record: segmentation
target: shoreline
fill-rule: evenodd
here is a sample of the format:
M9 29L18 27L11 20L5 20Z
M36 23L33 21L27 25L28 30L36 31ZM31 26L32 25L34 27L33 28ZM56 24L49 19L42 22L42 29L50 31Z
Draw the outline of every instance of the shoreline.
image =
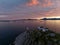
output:
M23 42L24 44L27 44L28 41L29 40L29 42L31 41L31 39L30 40L28 38L30 38L31 37L30 34L32 34L33 37L35 35L35 37L34 38L36 38L37 35L40 35L44 37L45 35L51 36L56 38L55 36L58 35L57 38L59 38L59 40L60 40L59 36L60 34L58 34L52 31L49 30L47 29L46 31L44 28L40 28L38 27L38 30L28 30L20 34L20 35L17 36L14 42L14 45L23 45ZM24 41L27 41L27 42L24 42ZM43 34L43 35L40 34ZM40 40L43 41L43 40ZM37 33L35 34L35 33ZM27 28L28 29L28 28ZM42 32L42 33L41 32ZM48 34L49 34L49 35ZM41 38L41 37L40 37ZM48 37L47 37L48 38ZM33 40L33 39L32 39ZM48 39L49 40L49 39ZM52 39L51 39L52 40ZM60 41L59 41L60 42ZM44 42L45 43L45 42ZM30 43L29 44L30 44Z

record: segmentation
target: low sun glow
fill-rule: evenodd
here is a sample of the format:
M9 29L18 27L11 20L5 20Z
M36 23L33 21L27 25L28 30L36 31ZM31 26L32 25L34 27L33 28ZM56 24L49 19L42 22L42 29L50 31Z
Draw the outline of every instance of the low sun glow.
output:
M60 18L60 16L53 16L51 17L41 17L37 19L49 18Z
M44 17L47 18L60 18L60 16L55 16L57 17Z
M60 16L58 17L55 18L60 18Z

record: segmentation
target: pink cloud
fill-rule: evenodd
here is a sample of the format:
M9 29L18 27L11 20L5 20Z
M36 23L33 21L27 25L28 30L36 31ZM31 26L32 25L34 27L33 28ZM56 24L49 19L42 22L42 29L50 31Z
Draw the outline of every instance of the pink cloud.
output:
M55 4L51 1L53 0L43 0L43 2L42 2L38 0L32 0L26 3L27 6L36 6L37 5L43 7L49 7Z
M31 0L31 1L26 4L26 5L31 6L40 4L39 3L39 1L37 0Z
M45 3L43 3L43 7L49 7L53 5L53 2L50 0L44 0Z

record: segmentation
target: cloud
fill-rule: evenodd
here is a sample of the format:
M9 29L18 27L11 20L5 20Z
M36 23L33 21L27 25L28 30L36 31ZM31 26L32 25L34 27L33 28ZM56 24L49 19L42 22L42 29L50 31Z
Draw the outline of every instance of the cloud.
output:
M60 5L60 0L0 0L0 15L6 15L4 16L9 15L7 16L11 18L9 19L15 18L13 19L18 18L20 17L21 18L34 18L39 17L52 16L57 16L58 15L59 17L60 13L59 14L60 10L60 6L59 3ZM3 4L3 2L4 2L4 3Z
M45 8L46 7L50 7L54 5L53 1L51 0L30 0L25 4L28 6L39 6Z
M37 0L28 0L30 1L26 4L29 6L38 5L39 3L39 1Z
M0 19L1 18L9 17L7 15L0 15Z
M44 1L43 5L42 3L43 7L49 7L53 5L53 2L50 0L44 0Z

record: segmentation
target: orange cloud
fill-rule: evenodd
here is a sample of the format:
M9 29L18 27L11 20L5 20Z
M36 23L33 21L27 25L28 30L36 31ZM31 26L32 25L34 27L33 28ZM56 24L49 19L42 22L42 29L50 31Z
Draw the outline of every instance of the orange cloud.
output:
M43 12L43 17L60 17L60 8L56 8L54 9L53 9L47 12Z
M41 7L49 7L53 5L54 3L53 4L52 0L43 0L43 2L42 2L38 0L31 0L27 3L25 4L28 6L36 6L37 5Z
M39 1L37 0L32 0L28 3L26 4L29 6L38 5L39 3Z
M49 7L53 5L53 2L50 0L44 0L43 7Z

